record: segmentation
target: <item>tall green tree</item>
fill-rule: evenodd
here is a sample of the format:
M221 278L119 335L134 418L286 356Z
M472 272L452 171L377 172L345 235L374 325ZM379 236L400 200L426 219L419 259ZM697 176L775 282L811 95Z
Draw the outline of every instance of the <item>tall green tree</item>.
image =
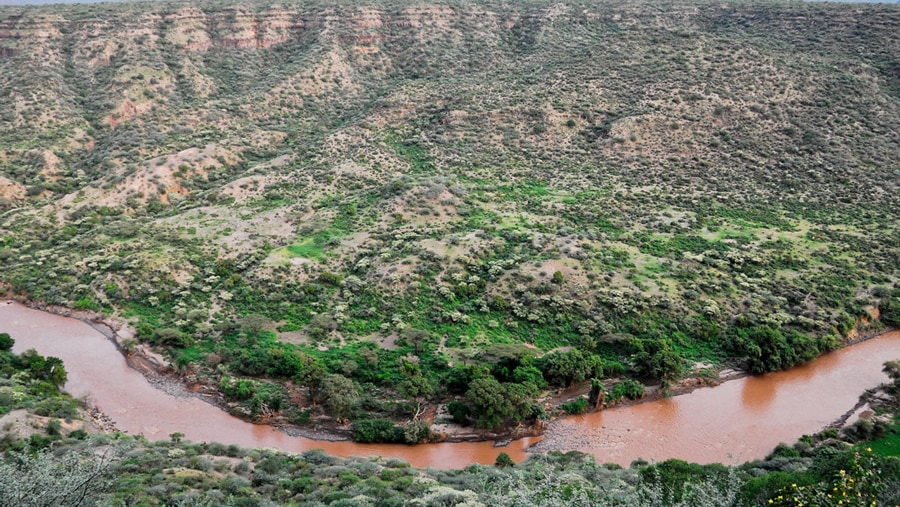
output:
M492 377L486 376L473 380L466 394L467 400L476 408L478 415L478 426L484 428L495 428L500 426L505 418L512 414L513 406L507 395L507 391L502 384Z

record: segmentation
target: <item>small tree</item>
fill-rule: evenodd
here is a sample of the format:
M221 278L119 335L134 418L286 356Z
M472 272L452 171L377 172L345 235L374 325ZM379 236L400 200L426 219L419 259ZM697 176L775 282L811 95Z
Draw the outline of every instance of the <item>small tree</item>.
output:
M11 350L14 344L14 340L10 336L8 333L0 333L0 351L7 351Z
M334 416L339 419L344 418L355 403L357 399L357 390L355 385L352 380L338 374L329 374L324 377L320 388L319 395L324 406L329 409Z
M53 385L57 388L61 388L67 381L67 373L61 359L52 356L46 357L40 355L33 349L29 349L20 355L20 359L24 361L28 366L29 371L32 377L38 380L46 381Z
M555 271L552 276L552 282L556 285L560 285L565 281L565 277L561 271Z
M604 384L599 380L594 377L591 381L591 389L589 395L589 405L595 409L601 408L605 402L606 394L606 390Z
M663 391L668 394L672 384L680 378L686 366L686 361L679 353L675 351L670 340L665 339L661 340L632 340L632 344L639 350L633 357L636 369L639 374L655 378L660 380Z
M466 403L458 401L450 401L447 406L447 410L456 424L465 425L467 422L471 409Z
M889 326L900 326L900 296L893 296L881 305L880 312L880 317L883 323Z
M404 442L408 444L416 444L424 442L430 438L432 433L430 425L427 422L419 421L409 422L401 427Z
M323 381L327 374L327 368L321 360L304 353L298 353L302 366L299 372L295 375L294 380L297 384L307 386L310 392L310 396L313 402L320 402L320 391Z
M435 391L435 387L431 380L423 375L418 366L402 358L401 363L404 378L397 387L401 393L415 401L415 414L412 420L416 421L423 411L423 404L425 400L433 395Z
M156 330L155 335L156 342L164 346L183 347L187 345L191 340L182 332L178 329L174 328L164 328Z
M479 416L478 426L489 429L498 427L512 412L512 405L508 397L506 389L494 377L481 377L474 380L466 394L468 401L476 407Z
M407 327L400 332L400 338L404 340L404 342L414 347L416 356L420 354L422 345L427 341L430 335L427 331L419 329Z
M59 389L63 387L67 381L67 373L64 367L62 359L50 356L46 358L45 379Z
M544 377L549 383L563 387L567 387L576 382L583 381L592 374L594 365L592 359L586 356L578 349L566 351L549 353L536 361L536 365L542 372Z
M265 327L269 321L266 317L258 314L250 314L242 317L239 322L243 331L250 337L256 337Z
M892 360L884 363L882 371L893 381L895 387L900 388L900 360Z
M497 457L495 461L495 467L508 467L515 466L515 463L509 455L505 452L501 452Z

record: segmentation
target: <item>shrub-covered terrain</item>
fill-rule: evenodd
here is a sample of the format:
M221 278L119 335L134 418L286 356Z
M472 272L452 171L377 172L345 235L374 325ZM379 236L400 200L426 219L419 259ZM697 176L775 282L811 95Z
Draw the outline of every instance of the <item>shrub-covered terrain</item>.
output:
M383 429L377 421L434 421L433 401L456 401L444 419L487 427L542 417L541 391L596 378L611 388L624 377L670 386L695 362L744 361L753 373L785 368L838 346L859 318L879 313L897 323L900 225L900 8L893 4L849 5L798 2L476 1L345 0L341 2L135 3L0 8L0 254L2 290L52 304L102 312L133 322L140 339L168 352L177 368L220 390L236 409L254 417L282 417L300 424L324 414L357 422L358 435L398 440L428 438L418 425Z
M26 411L46 420L47 433L52 437L59 436L62 430L62 419L70 423L79 417L78 403L61 390L67 379L67 374L61 360L55 357L43 357L32 349L18 355L11 353L13 339L6 333L0 333L0 420L4 421L2 428L7 437L12 437L15 424L14 417L8 421L3 417L14 411ZM0 448L5 450L12 442L4 438L0 443ZM33 443L46 444L46 440L38 433Z
M578 452L534 455L519 465L502 453L494 466L473 465L461 470L414 469L401 460L377 458L335 458L316 450L295 454L210 443L183 442L176 432L169 441L153 442L116 433L91 435L49 424L26 439L4 426L0 435L0 505L22 507L43 505L66 506L325 506L522 507L529 506L640 507L685 506L695 507L837 505L895 505L900 499L900 424L896 416L900 408L900 360L884 365L894 384L884 385L869 399L877 415L859 420L842 431L833 428L814 436L805 436L794 445L780 444L765 460L733 465L698 465L673 459L653 465L639 460L626 469L614 464L597 464L592 457ZM31 365L34 354L16 355L0 349L0 357L6 365L0 372L0 382L19 385L40 383ZM67 398L46 388L34 397L41 401Z

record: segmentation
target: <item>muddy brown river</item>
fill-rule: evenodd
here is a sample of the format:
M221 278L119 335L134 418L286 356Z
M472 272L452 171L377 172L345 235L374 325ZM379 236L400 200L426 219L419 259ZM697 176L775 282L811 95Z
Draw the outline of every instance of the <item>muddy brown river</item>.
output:
M660 461L671 458L703 463L715 462L734 463L764 457L778 442L793 442L802 435L814 433L852 408L863 391L887 380L880 367L884 361L900 358L900 332L894 332L826 355L810 364L773 374L730 381L713 388L704 388L672 398L555 421L540 446L590 452L601 462L615 462L625 466L637 458ZM491 442L430 444L414 446L327 442L289 436L273 427L245 422L197 398L177 398L153 387L142 375L129 367L111 341L82 321L27 308L19 303L0 301L0 330L13 336L17 353L34 347L40 354L61 357L70 376L65 389L76 397L84 398L108 415L122 431L155 440L168 439L171 433L180 432L191 441L213 441L250 447L276 448L293 452L319 448L337 456L371 456L398 457L418 467L461 468L473 463L493 463L500 452L507 452L516 462L525 459L528 447L541 440L525 438L498 449Z

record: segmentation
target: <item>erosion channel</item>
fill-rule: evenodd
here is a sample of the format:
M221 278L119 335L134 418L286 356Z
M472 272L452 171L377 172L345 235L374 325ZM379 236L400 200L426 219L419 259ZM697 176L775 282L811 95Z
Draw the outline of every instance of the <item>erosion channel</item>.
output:
M716 462L733 463L764 457L779 442L794 442L798 437L818 431L853 407L861 393L887 379L880 369L884 361L900 358L900 330L828 354L809 364L776 373L739 379L671 398L555 421L537 449L580 450L594 455L601 462L615 462L625 466L637 458L658 461L673 458L702 463ZM66 389L75 396L85 398L114 421L119 430L157 440L179 431L192 441L213 441L250 447L276 448L295 452L319 448L337 456L372 455L401 458L418 467L461 468L473 463L493 463L500 451L508 453L516 462L525 459L528 448L540 439L520 439L504 447L494 447L493 442L428 444L416 446L364 444L320 441L290 436L273 427L245 422L198 398L173 396L152 386L141 374L130 368L114 344L94 328L81 321L25 307L19 303L0 301L0 330L13 336L17 353L33 347L41 354L62 358L69 374Z

